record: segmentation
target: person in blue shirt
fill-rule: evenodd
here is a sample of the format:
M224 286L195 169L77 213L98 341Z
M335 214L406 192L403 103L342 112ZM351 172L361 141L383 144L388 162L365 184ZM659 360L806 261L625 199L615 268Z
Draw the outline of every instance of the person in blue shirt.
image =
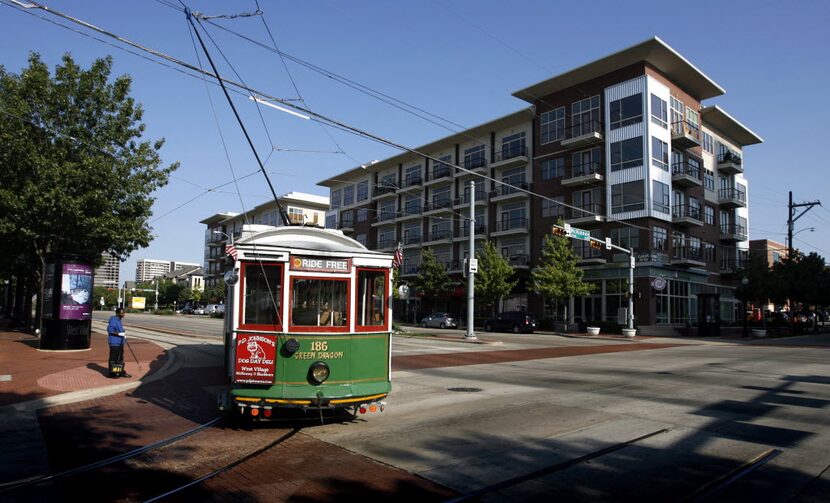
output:
M109 320L107 329L109 348L109 366L111 378L126 377L133 377L124 370L123 346L126 338L126 334L122 322L125 312L123 308L117 308L114 315ZM120 372L112 372L114 366L121 368Z

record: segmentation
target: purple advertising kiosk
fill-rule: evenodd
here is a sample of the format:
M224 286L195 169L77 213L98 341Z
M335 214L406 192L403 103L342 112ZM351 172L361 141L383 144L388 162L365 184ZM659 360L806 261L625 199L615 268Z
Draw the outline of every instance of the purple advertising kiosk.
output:
M79 256L67 255L52 255L47 260L44 281L43 317L40 344L40 349L55 350L67 350L90 349L94 265L88 260Z

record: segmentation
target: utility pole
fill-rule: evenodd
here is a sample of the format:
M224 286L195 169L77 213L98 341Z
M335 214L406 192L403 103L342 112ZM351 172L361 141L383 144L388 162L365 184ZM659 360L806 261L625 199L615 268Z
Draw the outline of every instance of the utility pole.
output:
M788 218L788 258L792 259L794 252L793 237L794 223L802 216L815 206L817 205L821 206L821 202L817 200L816 201L794 204L793 199L792 191L789 191ZM797 215L795 214L798 207L803 207L807 208Z
M158 311L158 280L156 280L154 281L155 287L155 295L154 299L155 301L155 305L154 310L157 311Z
M471 181L469 187L470 192L469 223L468 259L466 264L467 270L467 326L465 338L474 340L476 337L474 330L474 275L477 268L475 254L475 182ZM474 263L476 267L472 267Z

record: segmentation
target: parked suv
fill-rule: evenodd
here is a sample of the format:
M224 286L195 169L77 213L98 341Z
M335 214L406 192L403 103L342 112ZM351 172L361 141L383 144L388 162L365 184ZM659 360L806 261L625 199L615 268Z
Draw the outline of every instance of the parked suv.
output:
M494 318L487 320L484 325L484 331L512 331L515 333L531 333L537 328L537 323L534 315L523 311L510 311L500 313Z

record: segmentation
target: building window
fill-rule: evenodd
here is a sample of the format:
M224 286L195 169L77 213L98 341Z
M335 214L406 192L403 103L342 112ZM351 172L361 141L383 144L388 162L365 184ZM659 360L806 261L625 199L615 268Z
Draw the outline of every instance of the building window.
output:
M651 93L651 116L652 122L662 127L667 127L667 105L666 101Z
M354 219L354 214L352 210L341 211L340 221L341 227L352 227Z
M395 200L389 200L382 202L380 210L380 220L387 220L392 219L396 217Z
M638 94L610 102L610 129L617 129L625 126L642 122L643 111L642 98L642 92Z
M350 205L354 203L354 185L350 185L343 188L343 205L346 206Z
M291 324L294 329L301 327L337 327L338 332L348 330L347 322L348 304L348 279L341 279L294 278L292 283L291 300Z
M642 166L643 162L643 146L642 137L638 137L611 143L611 171L617 171L635 167Z
M668 234L667 229L662 227L654 226L653 229L653 248L656 250L667 250L667 246Z
M689 215L696 219L700 219L700 200L696 197L689 197L688 201L689 205Z
M714 154L714 141L712 136L703 130L702 134L703 146L703 150L710 154Z
M642 180L612 185L612 213L621 213L640 210L644 210L644 184Z
M504 195L516 192L516 188L527 188L525 167L520 167L509 170L505 170L502 174L501 179L502 183L501 188L501 194Z
M563 156L551 159L545 160L541 162L541 176L542 180L547 180L557 178L562 178L564 174L564 168L565 160Z
M421 198L416 195L409 195L404 202L403 213L405 215L413 215L421 213Z
M522 155L526 155L526 132L521 132L502 138L501 153L502 159L507 159Z
M367 234L363 233L362 234L358 234L355 236L355 240L359 243L365 247L367 246L367 242L368 242L367 238Z
M541 144L544 144L563 139L565 134L565 108L561 107L541 114L540 119L540 138Z
M714 172L708 169L704 169L704 187L709 190L714 190L715 186L714 177Z
M326 216L325 225L325 227L331 229L336 227L336 214L331 214Z
M708 263L716 263L716 248L714 244L705 242L703 244L703 250L705 261Z
M621 247L629 249L638 249L640 245L639 242L639 229L628 227L612 228L610 236L613 243Z
M408 166L405 170L404 186L408 187L408 186L420 184L422 182L421 171L421 165L417 165L413 166Z
M601 148L598 147L593 149L577 152L572 155L572 176L575 177L588 175L601 172Z
M357 201L364 201L368 199L368 181L364 181L357 184Z
M541 203L542 211L542 218L562 218L564 215L564 196L556 196L549 199L543 199Z
M689 107L686 107L686 124L695 132L699 131L699 116L698 112Z
M330 206L333 209L339 208L341 205L341 199L342 189L336 189L331 191L331 195Z
M485 166L486 162L485 151L485 145L478 145L464 150L464 167L467 169L473 169ZM445 158L449 161L449 155Z
M666 171L668 171L669 149L667 143L655 137L652 137L652 164L657 167Z
M715 216L715 211L713 207L706 205L704 211L705 223L710 225L714 225L715 223L714 219L715 221L714 214Z
M701 178L700 177L700 166L701 162L696 158L687 155L687 163L688 169L687 173L697 179Z
M358 269L358 278L357 317L356 323L358 332L363 327L372 327L376 330L384 328L386 324L387 300L387 273L383 270Z
M670 98L670 107L672 130L677 132L677 130L682 131L682 124L684 119L683 112L685 108L685 105L672 95Z
M572 128L571 132L573 137L589 134L600 130L599 124L600 114L600 103L599 94L573 103L571 113Z
M368 218L368 209L366 208L361 208L357 210L357 222L365 222Z
M665 214L670 214L670 190L668 185L655 180L653 183L653 210Z

